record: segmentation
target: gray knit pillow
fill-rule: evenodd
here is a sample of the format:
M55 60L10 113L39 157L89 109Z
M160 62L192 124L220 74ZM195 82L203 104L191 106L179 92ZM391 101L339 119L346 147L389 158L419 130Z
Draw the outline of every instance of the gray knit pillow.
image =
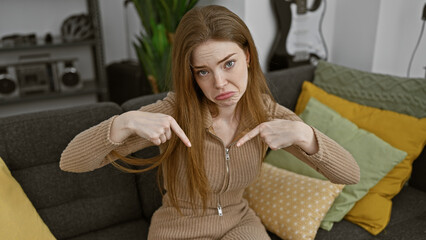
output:
M315 71L314 84L325 90L327 92L357 103L369 106L410 115L418 118L422 118L426 117L426 79L418 78L406 78L368 72L357 70L323 61L320 61Z

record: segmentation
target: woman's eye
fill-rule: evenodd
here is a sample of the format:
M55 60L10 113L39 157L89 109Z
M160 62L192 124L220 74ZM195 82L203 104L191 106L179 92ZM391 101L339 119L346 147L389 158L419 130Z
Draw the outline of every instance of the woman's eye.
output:
M235 63L235 61L233 60L226 62L225 67L227 68L231 68Z
M208 73L208 72L204 70L200 70L199 72L198 70L198 75L202 76L206 76Z

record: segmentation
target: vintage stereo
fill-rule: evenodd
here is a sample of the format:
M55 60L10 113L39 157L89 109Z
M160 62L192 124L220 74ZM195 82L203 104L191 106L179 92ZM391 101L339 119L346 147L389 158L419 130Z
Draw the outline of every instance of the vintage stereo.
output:
M73 60L68 60L58 61L56 62L57 72L57 82L59 86L59 91L63 92L79 90L79 89L83 88L83 84L78 70L77 69L75 65L76 60L75 59Z
M20 96L19 95L19 88L18 83L15 72L15 68L11 66L1 66L0 69L0 99L11 98Z
M54 78L53 67L51 62L33 62L29 63L22 63L15 66L16 71L16 75L18 80L20 91L20 96L26 96L30 95L47 93L53 90L52 83Z
M33 95L41 95L52 92L66 92L79 90L83 88L83 84L76 66L77 59L44 59L46 60L32 61L21 61L16 63L12 63L7 66L0 66L0 96L1 98L22 96L23 97Z

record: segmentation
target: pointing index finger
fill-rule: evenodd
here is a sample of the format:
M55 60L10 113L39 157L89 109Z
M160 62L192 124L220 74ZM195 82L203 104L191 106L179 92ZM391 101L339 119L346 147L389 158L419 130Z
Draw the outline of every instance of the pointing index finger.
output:
M245 135L238 141L236 145L238 146L236 147L239 147L256 136L260 133L259 128L259 126L257 126Z
M171 128L175 133L183 142L187 147L191 147L192 146L190 141L189 139L181 128L178 124L173 118L171 122L170 121L171 127Z

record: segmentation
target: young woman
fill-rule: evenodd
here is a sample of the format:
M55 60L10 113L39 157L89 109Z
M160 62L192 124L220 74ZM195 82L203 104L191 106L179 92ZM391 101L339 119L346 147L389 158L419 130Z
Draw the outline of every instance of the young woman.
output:
M136 172L114 162L118 159L134 165L149 166L144 170L158 167L162 174L165 192L162 205L152 216L148 239L270 239L260 220L242 197L244 189L257 177L267 148L276 149L283 148L314 168L333 182L343 184L353 184L359 182L359 168L352 156L335 142L317 130L307 125L291 111L275 103L269 91L258 61L257 51L248 28L239 17L224 7L215 6L191 9L182 19L176 32L173 47L172 71L174 90L164 99L135 111L130 111L111 118L77 135L63 152L60 165L64 171L81 172L94 170L110 163L129 172ZM162 154L152 159L131 159L124 156L152 145L159 145Z

